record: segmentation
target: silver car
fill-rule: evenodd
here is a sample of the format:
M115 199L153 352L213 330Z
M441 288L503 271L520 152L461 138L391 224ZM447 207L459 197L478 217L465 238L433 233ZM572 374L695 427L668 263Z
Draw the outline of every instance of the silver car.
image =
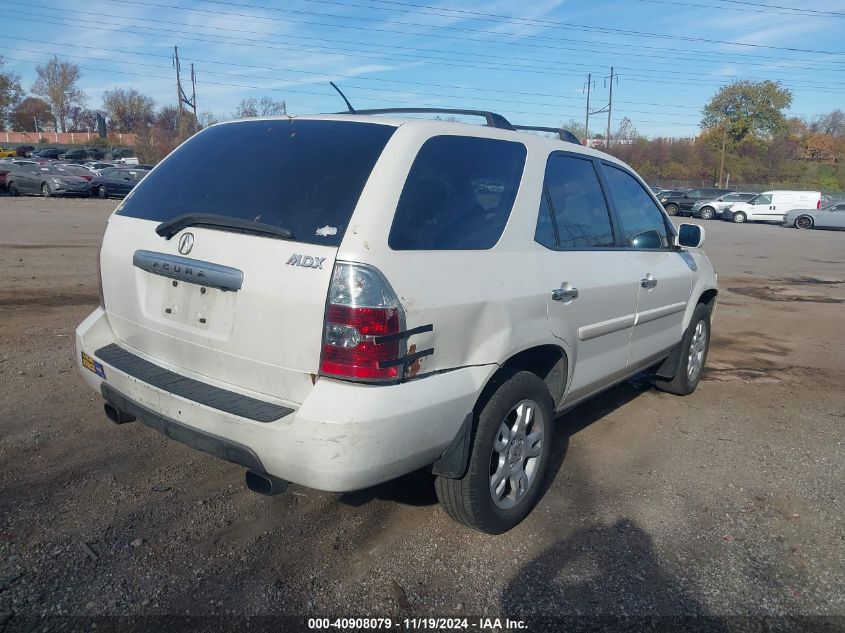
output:
M733 192L724 194L716 199L699 201L692 206L691 213L692 216L707 220L717 217L721 217L722 213L733 204L739 202L747 202L756 196L756 193L740 192Z
M845 200L834 201L819 209L795 209L787 213L784 219L784 225L801 229L824 228L845 230Z

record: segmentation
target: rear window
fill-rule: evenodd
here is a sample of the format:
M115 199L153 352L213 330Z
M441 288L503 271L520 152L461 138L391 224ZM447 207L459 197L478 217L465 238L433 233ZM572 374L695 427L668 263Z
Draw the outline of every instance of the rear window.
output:
M169 157L160 168L150 173L125 201L117 214L162 222L187 213L207 213L254 221L290 230L296 241L334 246L340 244L357 201L375 163L395 129L391 126L355 122L288 120L250 121L214 126L192 138Z
M521 179L527 150L521 143L492 139L458 136L437 136L426 141L415 158L401 194L389 236L389 246L395 250L481 250L491 248L499 239L508 220Z

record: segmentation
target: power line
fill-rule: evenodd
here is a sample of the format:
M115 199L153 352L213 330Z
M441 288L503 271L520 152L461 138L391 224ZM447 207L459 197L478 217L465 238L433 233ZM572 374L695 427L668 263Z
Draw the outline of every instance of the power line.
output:
M399 34L420 35L419 33L350 25L319 22L232 12L223 13L196 7L184 7L150 2L142 0L123 0L122 4L128 4L170 9L176 11L188 11L275 21L298 24L305 24L324 27L348 29L388 33L392 35ZM599 44L605 47L610 46L652 50L673 53L671 57L661 57L674 60L682 59L698 61L687 57L679 57L676 51L667 48L638 44L622 44L588 40L532 35L532 39L542 40L555 43L566 41L581 44ZM316 12L270 7L260 7L216 0L199 0L201 1L241 8L255 7L264 10L282 12L286 15L295 14L371 22L376 20L360 16ZM587 49L535 44L499 40L498 44L528 46L544 49L574 50L581 52L605 53L608 51L592 51ZM437 31L446 30L475 33L490 37L490 31L443 25L437 27ZM802 61L811 62L815 64L817 60L761 56L754 56L753 59L764 61ZM687 52L703 55L737 57L740 53L716 51L700 51L695 50ZM449 36L439 33L427 33L426 37L455 40L463 43L467 41L466 37ZM341 3L334 0L310 0L314 2L351 7L374 8L350 3ZM413 26L431 29L431 25L399 21L398 25ZM817 64L812 67L796 67L806 70L820 71ZM489 44L489 39L470 39L474 41ZM748 55L743 54L740 63L747 64ZM829 60L835 64L845 64L845 61ZM654 55L633 55L653 59ZM825 69L838 72L845 68ZM441 9L445 11L465 11L457 9ZM381 2L386 0L369 0ZM522 20L527 18L514 18Z
M780 7L774 7L787 10L767 10L759 8L772 5L762 5L754 3L742 3L751 5L757 8L747 8L724 6L718 6L678 1L680 0L636 0L640 2L653 3L666 5L685 6L703 8L743 12L760 13L775 15L781 15L797 17L804 17L823 18L827 19L831 17L838 18L845 17L845 14L830 12L820 12L809 9L805 9Z
M451 58L428 57L443 65L465 68L476 68L525 73L542 74L554 73L558 75L579 76L579 72L567 72L560 68L533 65L529 68L513 65L504 66L487 63L482 59L473 64ZM264 40L258 40L247 38L237 38L223 34L213 34L214 42L220 42L221 38L234 39L234 44L245 46L244 42L249 42L254 46L271 49L296 50L308 50L301 46L294 46L277 43L269 44ZM160 33L176 34L183 38L208 41L210 34L189 32L199 37L192 38L186 35L184 30L166 29L159 27L120 25L125 29L143 29L139 34ZM732 78L721 76L716 81L693 79L682 81L674 80L669 83L665 78L662 82L674 85L710 86L719 85ZM356 49L332 47L332 48L308 45L312 49L317 51L335 53L339 51L351 52L371 58L383 59L382 55ZM829 93L834 91L820 89L816 82L797 83L799 80L790 80L790 84L809 92ZM626 74L630 81L653 83L656 79L652 76ZM241 29L197 26L203 28L259 35L257 32ZM32 15L48 23L52 23L47 16L18 11L15 15ZM412 61L418 61L420 56L411 56L400 53L393 53L394 57L406 58ZM56 18L70 23L83 21L72 18ZM128 16L112 15L113 18L131 20ZM824 88L837 84L824 82L820 85ZM745 77L749 79L763 79L754 77ZM9 19L21 19L16 16ZM174 25L172 21L164 23ZM89 12L75 12L85 14Z

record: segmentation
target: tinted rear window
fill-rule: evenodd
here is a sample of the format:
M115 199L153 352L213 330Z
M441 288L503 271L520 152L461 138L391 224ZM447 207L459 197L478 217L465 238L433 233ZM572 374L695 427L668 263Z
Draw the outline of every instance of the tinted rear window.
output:
M335 246L340 244L357 201L375 163L396 128L385 125L337 121L290 120L250 121L215 126L197 135L181 147L156 170L150 173L125 201L117 214L162 222L187 213L208 213L255 221L291 230L296 241Z
M389 246L396 250L472 250L489 249L498 241L508 220L521 179L527 150L522 143L483 138L456 136L438 136L425 141L414 161L401 194L389 236Z

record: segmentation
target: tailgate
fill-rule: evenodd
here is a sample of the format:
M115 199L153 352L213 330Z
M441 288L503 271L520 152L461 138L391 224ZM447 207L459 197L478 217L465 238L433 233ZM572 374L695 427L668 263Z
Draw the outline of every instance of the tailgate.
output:
M156 222L117 215L110 220L101 255L104 294L109 322L122 345L202 376L294 402L302 402L319 368L325 300L337 248L192 227L167 240L155 234ZM188 233L193 237L193 247L186 256L178 252L180 238ZM286 264L295 254L303 257Z

